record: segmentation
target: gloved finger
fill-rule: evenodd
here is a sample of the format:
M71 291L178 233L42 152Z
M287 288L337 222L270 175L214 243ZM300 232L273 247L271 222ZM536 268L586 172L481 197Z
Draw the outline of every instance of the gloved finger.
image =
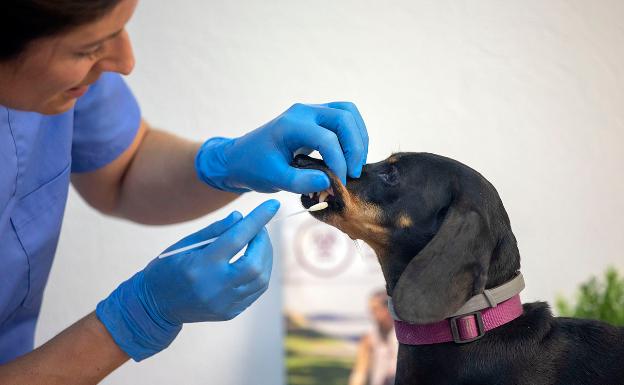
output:
M366 164L369 142L369 137L365 123L358 109L354 103L350 102L330 102L323 105L333 108L344 110L350 112L354 118L358 126L364 147L364 153L362 165Z
M233 303L230 311L234 317L240 314L255 302L266 292L267 288L262 289L262 290L255 292L240 300Z
M279 201L272 199L262 203L253 210L245 217L232 226L211 244L206 249L210 253L204 253L208 258L212 258L216 257L226 262L251 241L273 217L277 212L280 206Z
M269 285L270 280L265 282L258 279L258 280L253 281L241 286L235 288L238 297L246 297L253 294L258 292L262 292L266 291Z
M343 184L346 184L346 179L347 167L344 153L336 134L327 128L314 124L308 124L303 126L295 127L285 138L291 153L300 148L307 147L319 151L323 159L328 166L341 180Z
M272 178L272 183L276 188L298 194L305 194L313 192L318 192L326 189L330 187L330 181L327 175L323 172L319 170L303 169L295 168L284 162L280 162L275 165L273 171L274 178Z
M245 308L241 309L243 310L251 305L255 302L265 293L268 288L269 287L265 287L264 289L258 291L251 294L244 299L243 304L245 304Z
M247 247L244 255L231 265L232 278L231 282L233 286L240 288L239 292L241 296L246 296L252 291L258 291L263 285L267 286L271 275L273 260L272 245L267 231L264 227L252 240Z
M234 211L225 218L219 221L215 222L200 230L182 239L169 247L160 254L173 250L207 240L218 236L242 219L242 215L239 211Z
M346 160L348 175L355 178L360 176L364 158L365 149L360 130L354 117L351 112L324 106L318 105L316 106L311 106L315 111L317 124L330 130L335 133L338 138Z

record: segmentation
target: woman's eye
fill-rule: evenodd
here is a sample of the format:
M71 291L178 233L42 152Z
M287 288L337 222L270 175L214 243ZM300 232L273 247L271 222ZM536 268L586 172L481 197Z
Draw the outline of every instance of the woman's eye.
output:
M379 177L387 184L391 186L398 184L399 180L398 169L394 166L393 165L390 169L379 173Z
M76 55L81 58L92 57L96 56L102 49L102 47L104 46L100 45L95 48L88 51L82 52L78 52Z

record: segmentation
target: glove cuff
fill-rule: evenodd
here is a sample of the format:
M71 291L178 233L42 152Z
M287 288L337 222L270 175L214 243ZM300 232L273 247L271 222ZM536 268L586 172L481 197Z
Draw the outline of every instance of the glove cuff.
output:
M207 184L216 189L236 193L244 193L250 191L250 189L235 185L230 179L231 176L227 168L227 164L225 151L234 144L234 139L220 137L216 137L207 140L201 147L195 158L195 167L198 177Z
M138 362L155 354L169 346L183 327L172 324L150 310L142 298L143 272L141 271L123 283L106 298L97 305L96 312L97 317L105 326L117 345L133 359Z

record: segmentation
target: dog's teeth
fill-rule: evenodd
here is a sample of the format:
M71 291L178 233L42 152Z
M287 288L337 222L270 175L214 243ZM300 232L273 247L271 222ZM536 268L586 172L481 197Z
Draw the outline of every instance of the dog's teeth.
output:
M322 202L324 202L328 195L329 195L327 191L323 191L319 193L319 203Z
M330 187L325 191L327 191L329 195L334 196L334 192L332 187Z
M311 200L314 196L314 193L309 193L308 195Z

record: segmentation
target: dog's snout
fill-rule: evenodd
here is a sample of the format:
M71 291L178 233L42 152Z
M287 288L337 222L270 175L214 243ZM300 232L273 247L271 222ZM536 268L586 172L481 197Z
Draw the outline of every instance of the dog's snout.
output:
M309 162L306 157L300 154L293 159L292 163L292 166L299 168L304 168Z
M293 167L302 168L310 168L323 170L328 168L327 167L323 160L313 158L309 156L301 154L297 154L291 163Z

